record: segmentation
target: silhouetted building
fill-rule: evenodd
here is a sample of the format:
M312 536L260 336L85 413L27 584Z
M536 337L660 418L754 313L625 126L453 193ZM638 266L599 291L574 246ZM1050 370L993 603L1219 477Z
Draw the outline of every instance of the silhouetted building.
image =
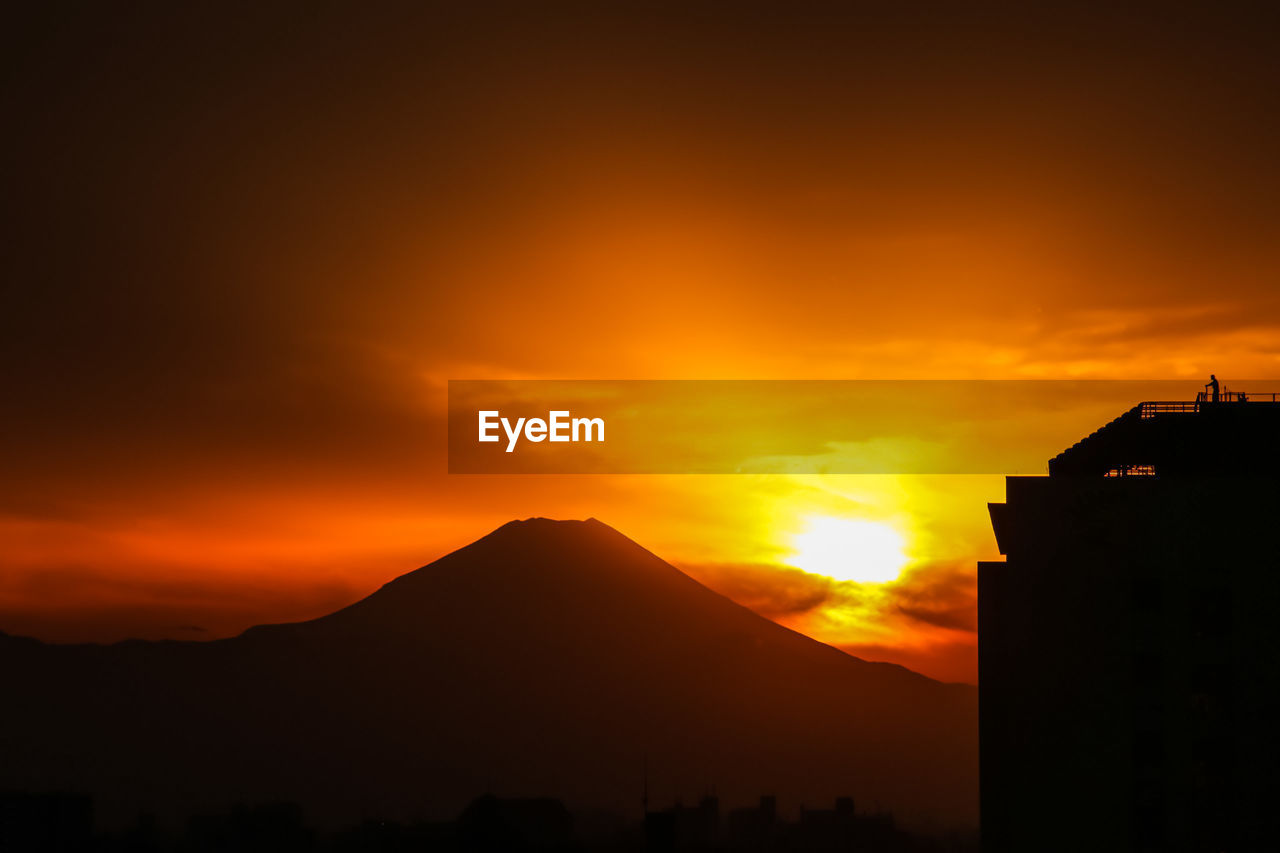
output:
M488 795L476 799L463 811L457 822L457 833L463 850L486 851L537 850L558 850L570 848L573 843L573 822L571 814L560 800L549 798L520 798L504 799Z
M777 827L777 804L775 795L761 796L758 807L746 807L735 809L729 812L727 822L728 839L731 847L739 848L762 847L766 846L775 838Z
M86 849L92 833L92 799L86 795L73 793L16 791L12 792L0 792L0 851L19 853L61 853Z
M644 816L645 845L647 850L677 850L704 849L715 844L719 836L719 799L709 795L703 797L697 806L686 807L679 803L669 809L661 811L647 811Z
M1219 402L1142 403L1049 462L1049 477L1008 477L1006 503L990 505L991 521L1005 562L979 563L980 738L983 849L987 851L1270 850L1280 834L1273 794L1277 755L1275 708L1279 542L1273 537L1280 511L1280 403L1245 402L1229 394Z
M180 847L193 853L287 853L311 850L314 845L314 835L304 824L302 808L297 804L288 802L275 802L250 805L241 805L224 814L197 815L188 819L185 834Z
M336 853L405 853L410 850L416 853L429 853L436 851L455 853L460 849L457 827L453 822L416 822L408 824L385 820L367 819L359 824L336 833L325 848Z
M842 796L836 800L834 809L811 809L802 807L799 821L790 834L791 843L800 849L817 851L822 850L849 850L855 845L859 828L852 798Z

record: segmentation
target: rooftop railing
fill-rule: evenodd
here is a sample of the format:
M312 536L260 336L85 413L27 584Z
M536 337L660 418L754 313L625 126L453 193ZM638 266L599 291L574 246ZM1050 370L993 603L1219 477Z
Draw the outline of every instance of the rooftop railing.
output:
M1150 419L1160 414L1183 413L1193 413L1201 411L1203 407L1227 404L1259 402L1275 403L1280 402L1280 392L1251 392L1222 390L1217 401L1213 400L1209 392L1203 391L1198 393L1195 401L1145 401L1140 404L1141 419Z
M1203 402L1197 398L1197 401L1145 401L1140 404L1141 418L1145 419L1154 418L1157 414L1172 413L1193 413L1198 411Z

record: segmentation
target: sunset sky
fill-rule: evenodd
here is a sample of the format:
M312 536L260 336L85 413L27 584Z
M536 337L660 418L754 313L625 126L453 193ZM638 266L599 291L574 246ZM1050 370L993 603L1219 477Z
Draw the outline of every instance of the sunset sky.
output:
M192 9L165 4L32 11L6 26L3 90L7 222L0 307L0 631L55 640L229 636L255 623L314 618L517 517L599 518L712 587L776 620L869 659L897 661L938 679L976 681L974 562L997 557L985 505L1004 496L1000 475L467 476L446 474L446 383L452 379L1185 379L1188 400L1207 379L1280 376L1278 80L1272 22L1241 10L1105 9L1064 15L989 4L512 4ZM813 530L878 549L887 530L901 541L901 574L887 584L837 580L815 572Z

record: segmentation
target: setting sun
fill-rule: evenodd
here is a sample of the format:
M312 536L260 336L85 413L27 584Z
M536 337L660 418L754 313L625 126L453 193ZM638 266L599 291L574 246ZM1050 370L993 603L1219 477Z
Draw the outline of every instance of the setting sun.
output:
M806 530L792 538L793 553L789 563L807 572L837 579L862 583L883 583L896 580L909 559L904 552L905 542L900 533L887 523L831 517L809 518Z

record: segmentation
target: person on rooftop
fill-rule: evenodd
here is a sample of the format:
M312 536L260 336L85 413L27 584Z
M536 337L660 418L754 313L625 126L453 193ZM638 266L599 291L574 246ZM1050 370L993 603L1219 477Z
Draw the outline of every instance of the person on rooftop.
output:
M1211 378L1210 382L1205 384L1205 388L1210 389L1211 398L1211 402L1216 403L1220 402L1220 389L1219 382L1214 374L1211 374Z

